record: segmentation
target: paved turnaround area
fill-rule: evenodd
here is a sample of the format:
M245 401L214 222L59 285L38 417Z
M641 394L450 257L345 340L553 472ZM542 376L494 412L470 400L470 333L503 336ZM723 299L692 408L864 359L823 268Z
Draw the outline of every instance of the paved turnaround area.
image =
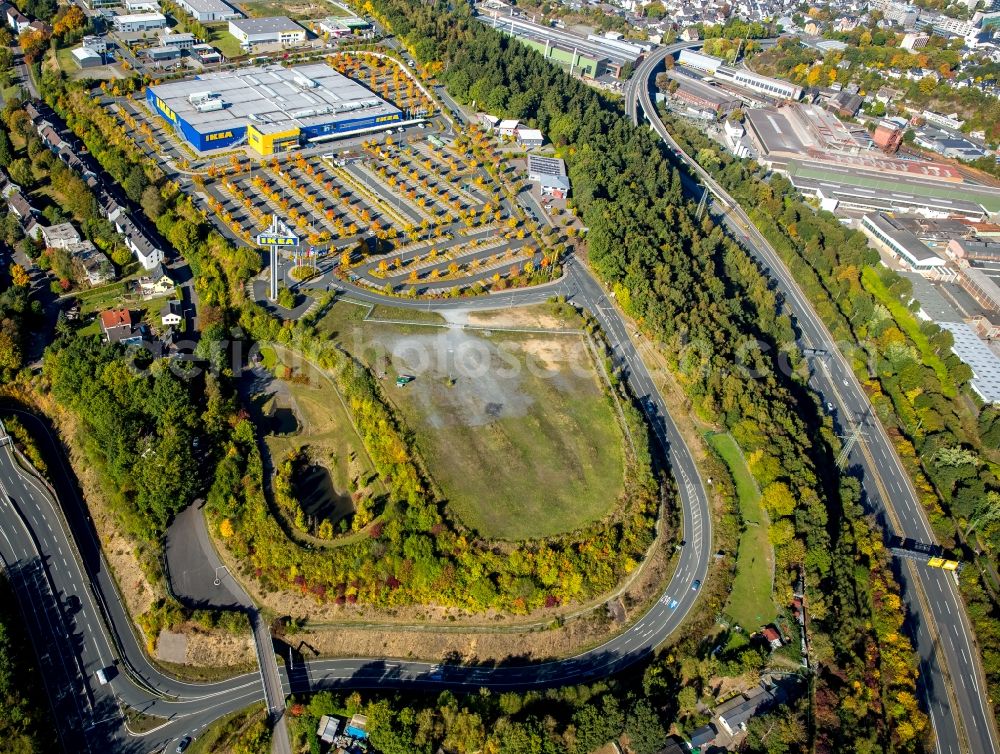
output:
M123 606L102 555L92 526L56 440L41 420L19 411L18 416L41 440L54 485L51 489L5 444L0 448L0 557L11 576L39 654L67 750L77 752L150 752L173 746L180 736L195 735L218 717L265 699L261 675L257 671L216 683L194 684L176 680L152 666ZM352 299L425 309L469 308L491 309L539 303L559 293L597 316L612 348L615 365L621 368L647 416L678 483L685 543L668 587L649 612L622 633L601 646L571 658L539 664L504 667L444 666L391 658L360 658L295 662L290 673L281 665L280 682L285 693L334 688L517 689L577 682L606 676L646 657L680 625L698 598L692 582L705 579L711 550L711 523L707 496L693 460L626 331L625 324L598 282L572 258L562 279L551 285L465 301L405 301L351 288ZM123 723L120 705L167 719L162 727L134 736ZM96 671L114 665L107 685L98 683Z
M868 431L856 444L849 459L858 471L868 505L887 533L927 543L936 542L914 488L859 382L827 329L774 250L752 224L746 214L715 180L676 144L659 117L650 93L654 77L666 57L689 45L677 44L654 52L639 67L625 93L627 113L637 125L643 113L653 128L699 180L685 176L685 188L698 196L707 189L725 228L755 257L782 294L783 304L795 321L799 346L816 352L810 359L810 386L825 400L836 406L841 431L849 431L842 417L861 423ZM952 573L907 561L898 568L901 590L920 661L921 683L941 754L999 754L998 736L974 635Z

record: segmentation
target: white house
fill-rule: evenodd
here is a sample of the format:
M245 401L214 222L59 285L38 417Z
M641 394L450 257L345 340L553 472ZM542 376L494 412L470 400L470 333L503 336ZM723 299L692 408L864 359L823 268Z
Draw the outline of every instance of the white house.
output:
M117 231L123 238L127 247L133 253L144 269L152 270L163 261L162 251L155 247L152 243L135 224L128 215L120 214L114 222Z
M65 249L80 242L80 235L71 223L66 222L42 228L41 231L46 248L56 248Z
M489 132L495 129L501 121L501 119L488 113L478 113L477 117L481 125L483 125L486 129Z
M166 302L160 313L161 324L165 327L176 327L183 321L182 312L182 302L175 299Z

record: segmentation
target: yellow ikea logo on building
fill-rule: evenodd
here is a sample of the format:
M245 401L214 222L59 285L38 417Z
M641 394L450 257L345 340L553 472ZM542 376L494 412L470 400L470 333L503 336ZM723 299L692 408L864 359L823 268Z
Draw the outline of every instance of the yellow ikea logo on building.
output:
M215 141L233 137L233 133L230 129L229 131L218 132L206 135L205 140L208 141Z
M387 122L391 121L395 121L399 119L399 113L395 114L377 117L375 121L377 123Z
M177 118L176 113L161 99L157 96L156 101L157 107L161 110L162 114L172 122L177 123Z

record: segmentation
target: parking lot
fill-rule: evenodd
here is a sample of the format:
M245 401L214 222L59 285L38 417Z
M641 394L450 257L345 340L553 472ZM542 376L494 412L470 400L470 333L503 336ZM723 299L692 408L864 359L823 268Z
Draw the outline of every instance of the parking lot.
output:
M201 155L176 136L171 125L151 112L140 97L106 97L105 107L148 156L163 163L228 238L249 246L276 214L300 237L310 265L318 268L313 278L288 284L299 289L329 286L334 277L396 295L448 295L483 292L536 282L556 271L565 238L550 223L538 199L526 187L510 193L525 178L520 164L510 163L494 139L475 128L457 131L434 111L434 104L401 63L374 54L353 52L328 56L327 62L343 74L360 82L409 116L427 117L419 124L308 145L294 151L263 158L238 144L220 153Z

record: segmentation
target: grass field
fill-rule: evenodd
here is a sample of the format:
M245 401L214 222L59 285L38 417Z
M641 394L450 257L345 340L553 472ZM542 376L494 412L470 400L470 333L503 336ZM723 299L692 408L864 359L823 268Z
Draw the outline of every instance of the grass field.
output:
M579 336L554 334L527 335L494 330L490 336L460 329L361 322L366 310L341 302L334 305L320 326L353 351L362 343L360 356L384 377L383 388L411 431L433 478L462 522L487 537L508 540L536 538L572 531L607 514L617 503L623 488L622 434L591 361ZM395 378L403 373L417 377L408 386L396 387ZM427 322L426 312L413 321ZM398 314L383 310L381 316Z
M742 517L747 526L740 539L736 574L725 612L744 628L754 630L763 625L771 622L778 616L772 597L772 574L773 552L768 536L768 519L760 501L761 495L736 442L730 434L708 434L708 441L724 460L734 479Z
M211 37L211 44L215 46L226 58L230 59L239 57L245 54L241 47L239 40L223 28L212 30Z

